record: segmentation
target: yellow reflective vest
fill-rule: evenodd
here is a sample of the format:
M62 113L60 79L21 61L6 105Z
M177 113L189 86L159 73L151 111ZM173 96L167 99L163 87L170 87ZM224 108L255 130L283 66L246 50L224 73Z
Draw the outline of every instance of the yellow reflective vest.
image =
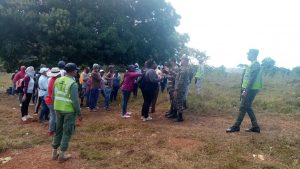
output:
M70 77L66 76L64 76L59 78L55 81L54 90L54 110L60 111L63 112L75 112L72 101L70 98L70 94L71 86L75 83L76 83L74 79Z
M254 62L249 66L247 67L244 75L242 84L242 88L248 88L249 82L251 78L250 75L251 77L251 68L253 65L254 64L258 64L256 63L260 64L257 62L258 61ZM261 67L254 82L251 88L249 89L257 90L261 89L263 87L262 74Z

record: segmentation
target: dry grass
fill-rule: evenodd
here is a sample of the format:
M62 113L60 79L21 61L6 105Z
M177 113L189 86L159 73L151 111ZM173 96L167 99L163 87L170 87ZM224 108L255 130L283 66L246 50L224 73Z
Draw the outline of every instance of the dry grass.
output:
M160 168L185 169L198 168L217 169L245 169L262 168L266 169L287 168L300 168L300 134L299 101L297 93L293 94L298 86L294 84L286 88L283 82L273 86L267 82L268 88L264 89L258 96L254 105L262 130L262 134L256 134L243 132L232 134L225 133L225 128L231 125L237 113L239 102L238 76L227 75L227 79L222 76L213 78L207 76L201 96L195 96L192 91L189 97L189 108L185 115L186 122L178 124L164 118L164 113L168 108L167 94L161 94L159 98L157 112L153 114L154 120L146 123L141 122L139 114L142 101L139 97L130 101L128 109L134 113L133 119L121 119L119 113L121 109L119 102L113 103L111 112L105 112L91 113L84 110L84 120L71 141L70 150L74 152L78 152L80 157L87 168L105 168L109 169L124 168L135 168L156 169ZM0 152L9 149L27 149L36 145L50 144L51 140L46 137L46 128L36 122L23 125L19 121L19 110L15 97L11 97L1 94L0 107ZM241 128L247 128L249 124L248 116ZM265 159L260 160L252 155L263 155ZM100 99L101 105L104 99Z

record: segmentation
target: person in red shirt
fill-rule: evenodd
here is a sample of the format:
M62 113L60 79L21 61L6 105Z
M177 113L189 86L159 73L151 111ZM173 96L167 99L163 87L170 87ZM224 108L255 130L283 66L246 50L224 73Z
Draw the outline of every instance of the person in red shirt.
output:
M142 73L136 72L135 73L135 69L133 65L131 65L128 67L128 71L124 74L124 79L122 83L121 88L123 94L122 103L122 117L125 118L129 118L131 114L130 112L127 112L127 104L129 100L130 96L130 93L133 91L134 87L134 83L136 79L138 76L142 76Z
M25 66L21 66L19 72L14 76L13 83L16 87L15 86L16 90L16 93L18 93L20 106L22 105L22 99L24 94L23 93L23 89L21 87L21 82L24 78L26 74L25 72L26 68Z
M48 134L49 136L53 136L56 130L56 114L54 109L53 100L53 94L54 84L57 78L59 78L61 76L61 72L59 68L57 67L53 67L50 72L47 73L47 76L51 78L48 81L48 94L45 98L45 102L48 107L50 111L50 116L49 125Z

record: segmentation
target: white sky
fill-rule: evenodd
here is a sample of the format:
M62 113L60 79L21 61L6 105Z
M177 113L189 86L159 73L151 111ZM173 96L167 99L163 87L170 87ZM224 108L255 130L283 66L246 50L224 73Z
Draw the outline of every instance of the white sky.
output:
M256 48L260 50L259 58L260 62L264 57L271 57L276 61L276 65L281 67L292 68L300 65L300 1L296 0L166 0L171 3L181 17L181 25L176 29L180 32L189 34L190 38L189 46L206 52L210 57L208 64L215 66L225 65L227 67L235 67L241 63L247 63L246 54L249 48Z

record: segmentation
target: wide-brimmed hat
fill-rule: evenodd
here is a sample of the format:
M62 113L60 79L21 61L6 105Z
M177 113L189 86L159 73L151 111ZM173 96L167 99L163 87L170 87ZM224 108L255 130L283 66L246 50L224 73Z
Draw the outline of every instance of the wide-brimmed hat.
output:
M51 69L47 74L48 77L56 77L61 74L60 69L57 67L55 67Z
M39 72L39 73L43 74L42 73L49 71L49 68L44 68L46 67L42 68L41 68Z

